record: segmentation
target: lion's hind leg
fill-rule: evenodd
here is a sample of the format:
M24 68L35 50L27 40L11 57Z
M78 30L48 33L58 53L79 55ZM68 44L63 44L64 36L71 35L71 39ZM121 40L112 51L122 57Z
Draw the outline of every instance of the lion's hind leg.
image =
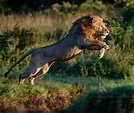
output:
M34 85L34 82L35 78L36 78L43 75L47 72L46 69L42 68L41 68L38 73L37 73L34 75L29 77L29 83L32 85Z
M20 74L19 79L19 84L22 84L23 85L26 78L30 76L31 75L33 74L31 74L26 71L24 73Z
M32 76L29 77L29 81L31 85L34 85L34 79L43 75L48 72L48 71L50 67L54 62L53 61L48 63L47 63L43 66L42 67L37 73Z
M49 67L45 66L46 67L42 67L35 75L29 77L29 83L32 85L34 85L34 82L35 78L39 77L45 74L45 72L46 74L49 69Z
M32 76L36 73L38 73L38 71L42 68L37 68L37 66L33 65L35 66L29 66L25 72L21 74L20 73L19 80L19 84L24 84L24 80L27 78L31 77Z

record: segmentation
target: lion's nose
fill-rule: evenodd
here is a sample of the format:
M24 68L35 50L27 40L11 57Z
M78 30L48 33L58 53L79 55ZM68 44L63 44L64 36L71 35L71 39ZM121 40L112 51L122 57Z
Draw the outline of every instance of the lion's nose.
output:
M107 30L107 34L108 33L111 31Z

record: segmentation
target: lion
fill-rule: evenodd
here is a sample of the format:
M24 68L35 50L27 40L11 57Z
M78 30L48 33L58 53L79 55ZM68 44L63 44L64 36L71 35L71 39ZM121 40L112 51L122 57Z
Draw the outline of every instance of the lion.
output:
M63 62L73 58L75 56L82 52L84 49L95 50L100 50L99 55L100 58L102 58L106 49L109 49L109 47L105 42L99 41L99 38L104 38L109 34L109 30L106 27L104 21L103 23L103 19L98 16L93 16L84 16L78 19L73 23L71 28L68 33L64 38L57 42L51 45L45 46L46 47L41 47L36 49L32 49L24 54L17 62L13 64L10 68L4 75L6 78L8 74L12 69L15 66L19 63L25 58L29 55L31 55L31 59L28 67L24 73L20 74L19 79L19 84L24 84L24 80L27 78L29 79L29 83L32 85L34 85L34 79L43 75L47 72L53 63L58 62Z

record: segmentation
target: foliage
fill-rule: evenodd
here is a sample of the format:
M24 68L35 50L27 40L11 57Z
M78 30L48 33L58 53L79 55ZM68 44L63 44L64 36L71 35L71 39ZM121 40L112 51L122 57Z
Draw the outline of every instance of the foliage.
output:
M50 1L42 0L37 0L39 1L35 0L25 0L21 1L15 0L9 1L11 0L2 0L1 2L0 0L1 7L0 5L1 12L6 12L4 13L9 14L12 12L10 11L19 12L23 12L28 13L26 12L33 11L42 10L47 8L56 3L61 4L63 3L63 7L64 6L64 2L65 2L76 4L80 4L86 1L84 0L48 0Z
M20 30L19 26L15 25L12 29L3 31L2 35L1 33L0 36L0 47L1 49L0 53L2 57L1 57L0 61L8 61L8 62L12 61L16 59L16 52L18 56L18 53L17 52L24 50L27 45L29 45L29 47L34 44L37 43L37 39L34 36L34 32L33 34L32 30L23 28L21 29ZM2 64L1 65L2 67Z
M109 28L111 32L110 34L105 41L110 45L110 49L106 51L106 53L103 59L99 61L97 61L97 53L98 52L94 53L90 51L86 51L87 55L85 54L80 55L80 57L76 57L72 62L62 63L58 63L53 66L52 67L48 73L63 76L88 76L105 77L105 76L113 78L120 78L124 77L129 76L133 77L133 59L131 58L134 58L133 53L133 49L134 41L132 40L134 35L133 29L134 25L133 16L131 19L127 20L126 19L125 11L127 15L129 11L129 6L131 6L130 9L133 9L133 2L131 2L127 1L127 2L120 3L124 5L123 6L118 8L122 8L117 12L121 15L117 15L117 17L109 17L110 19L106 21L109 26ZM30 28L22 27L16 24L10 29L2 31L1 35L0 36L0 47L1 49L0 62L1 67L3 66L5 62L11 63L12 62L17 60L18 59L18 55L23 54L28 48L44 46L44 43L48 45L51 42L59 40L63 37L64 37L67 31L66 26L62 25L59 26L56 22L56 21L61 22L66 22L63 24L65 24L70 21L69 20L65 18L69 18L73 20L73 18L70 18L70 15L74 15L68 9L68 8L72 8L70 4L68 4L64 3L64 9L69 11L66 12L62 11L61 12L62 6L53 6L53 10L57 13L51 16L46 16L45 18L52 21L48 21L48 26L43 26L39 25L37 29L35 26L31 26ZM88 1L82 4L81 6L82 10L92 9L92 5L87 4L92 1ZM37 15L35 14L36 15L32 15L29 19L35 19ZM84 5L90 5L86 9L82 8L83 6ZM39 21L44 21L46 20L42 20L42 15L40 15ZM92 3L92 4L96 6L98 6L96 4L101 2L96 1L98 2ZM20 65L18 69L23 68L24 65ZM57 15L57 20L56 20L52 18ZM119 4L115 4L115 8L116 7L120 4L118 3ZM95 11L101 9L94 9ZM105 7L107 7L103 5L99 5ZM67 26L69 30L70 26ZM105 8L101 11L103 12ZM49 12L50 14L53 13ZM37 26L36 22L35 25ZM108 39L113 39L111 40Z
M114 45L110 51L111 53L113 48L114 52L115 51L111 57L109 56L111 60L114 64L116 68L124 73L124 74L133 76L133 74L129 72L127 67L132 68L133 68L133 56L134 58L133 54L134 50L131 48L134 48L133 43L134 45L134 41L132 40L133 38L134 32L133 30L134 26L133 22L134 23L133 19L132 19L133 17L128 20L125 19L129 16L124 15L120 17L120 15L116 18L117 19L111 21L111 25L109 26L113 26L110 29L112 32L113 43L112 41L110 42L112 46L114 43ZM120 13L122 14L126 11L124 10L120 11ZM117 18L120 18L119 21ZM114 55L114 59L113 57Z
M96 113L105 113L103 112L110 113L112 112L117 113L131 113L133 110L134 105L133 96L134 96L133 93L134 93L133 86L124 86L122 87L115 88L105 91L90 91L83 95L81 99L75 103L66 110L65 110L60 113L76 113L74 112L81 113L89 113L87 112Z
M87 0L87 2L83 3L80 8L82 9L80 10L88 10L89 9L93 11L100 11L98 12L104 11L106 7L105 6L102 2L101 0L97 0L96 2L92 2L91 0ZM98 8L98 6L99 6L99 7Z
M62 15L64 17L67 15L65 14L72 13L73 13L78 10L78 5L74 4L70 4L69 2L63 2L61 5L57 3L53 5L52 6L53 11L59 15Z
M66 108L71 102L73 100L77 98L82 94L86 91L85 90L84 86L80 85L70 84L58 82L58 81L54 83L52 79L51 80L47 80L45 83L42 79L41 82L43 83L37 83L40 85L32 86L27 85L23 86L18 86L14 80L0 80L0 100L1 100L0 104L0 108L4 113L4 109L13 109L17 111L15 112L20 112L19 109L21 109L23 110L21 111L26 113L31 111L32 112L36 112L34 111L40 112L46 111L45 112L59 111Z

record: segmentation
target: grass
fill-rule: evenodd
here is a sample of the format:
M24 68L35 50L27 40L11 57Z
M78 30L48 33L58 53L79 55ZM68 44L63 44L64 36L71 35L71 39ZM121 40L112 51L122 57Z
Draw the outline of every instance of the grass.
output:
M111 88L106 91L99 91L101 90L91 91L87 92L86 94L82 96L80 100L76 101L73 105L67 108L67 109L61 112L68 113L76 113L74 112L81 113L88 113L86 112L96 113L100 112L101 113L105 113L103 112L109 113L113 112L114 113L126 113L133 112L134 102L134 94L133 96L134 90L133 85L129 85L127 86L122 86L114 88Z
M129 102L124 104L127 106L127 107L132 104L133 104L134 81L128 78L124 79L116 80L112 80L107 78L103 78L99 79L92 77L63 77L47 76L43 79L39 79L35 81L35 86L28 85L28 82L24 85L18 85L16 80L6 80L6 81L1 78L0 83L0 97L1 101L0 105L0 109L4 110L5 109L13 109L17 111L19 106L20 107L25 111L27 112L31 111L35 112L35 111L39 112L40 111L42 112L46 110L46 112L65 112L74 113L75 108L79 108L77 110L81 112L86 113L86 111L83 111L84 107L88 110L94 111L95 109L88 108L88 104L98 108L98 110L104 105L106 104L108 97L109 99L108 101L109 107L114 107L114 109L123 108L117 105L113 106L111 105L114 105L109 103L111 102L115 102L115 103L119 101L119 104L123 104L125 100ZM109 108L109 110L111 109L113 108ZM103 109L104 111L107 109ZM5 103L4 105L2 104Z
M70 105L71 101L77 99L81 94L85 92L85 90L84 86L80 85L73 85L68 83L56 82L52 80L44 81L45 80L37 81L36 82L36 86L27 85L21 86L17 85L17 81L13 80L2 80L0 86L0 100L1 98L0 109L2 110L7 109L11 109L18 110L17 106L18 107L22 107L23 105L23 110L28 112L31 111L42 111L46 110L46 112L60 111L61 109L65 109L66 107ZM3 105L4 101L6 104Z
M52 31L52 32L57 29L62 29L67 31L70 27L72 22L77 18L79 17L77 16L71 17L71 15L67 15L67 17L65 18L69 18L68 20L59 15L55 14L51 15L50 12L48 14L44 14L37 12L33 13L32 15L32 13L19 15L20 14L13 14L5 16L6 15L2 14L0 16L1 18L0 19L2 23L0 27L0 32L2 32L2 31L7 29L11 29L16 25L17 25L21 28L32 28L39 29L37 30L41 33L44 33L44 31ZM63 24L60 24L61 23Z

